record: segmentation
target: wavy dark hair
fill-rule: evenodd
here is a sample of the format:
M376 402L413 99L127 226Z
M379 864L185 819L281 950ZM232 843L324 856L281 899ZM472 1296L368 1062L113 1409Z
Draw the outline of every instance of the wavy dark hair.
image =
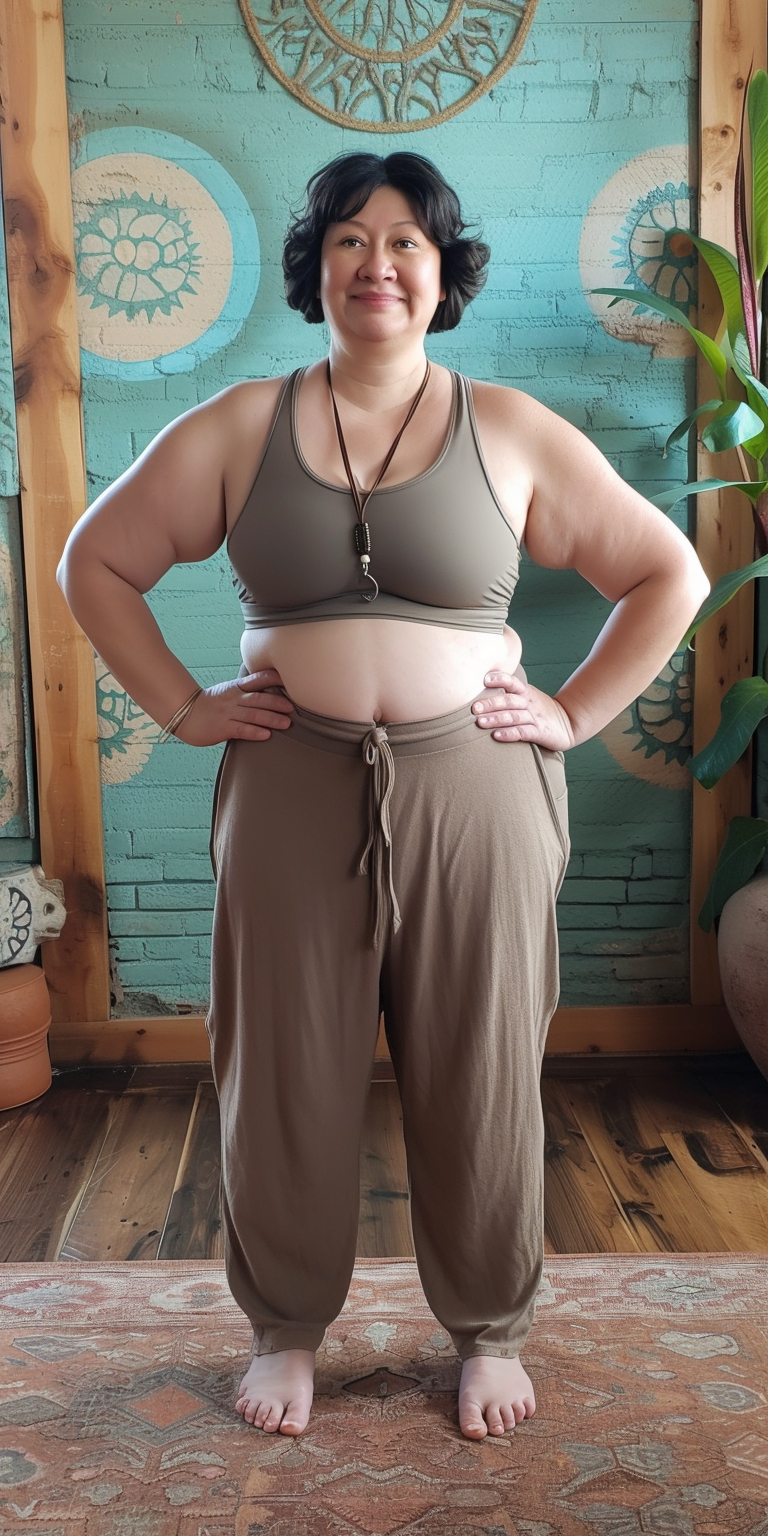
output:
M282 259L287 302L310 323L321 323L325 317L318 295L321 247L327 226L355 216L379 186L393 186L406 198L420 227L441 251L441 282L447 296L438 304L427 332L447 331L457 326L466 306L485 285L490 248L478 238L466 237L459 199L433 163L416 153L398 152L384 157L363 151L341 154L314 174L307 185L305 209L293 220L286 235Z

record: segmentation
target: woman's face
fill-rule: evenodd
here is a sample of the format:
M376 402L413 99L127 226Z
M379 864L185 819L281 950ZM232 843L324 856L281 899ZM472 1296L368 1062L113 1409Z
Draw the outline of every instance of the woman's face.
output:
M383 186L374 191L359 213L326 229L321 252L320 297L326 321L335 334L376 342L423 337L445 291L441 285L441 251L422 230L406 197L393 187Z

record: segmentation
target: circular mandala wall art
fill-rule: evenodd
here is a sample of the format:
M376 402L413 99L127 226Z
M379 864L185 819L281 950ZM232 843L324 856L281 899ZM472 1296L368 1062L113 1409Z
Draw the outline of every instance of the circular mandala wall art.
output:
M79 328L83 374L125 379L148 379L158 374L191 370L237 335L252 307L259 281L259 246L254 218L242 192L222 166L197 145L169 133L137 127L100 131L84 137L78 144L72 178Z
M374 132L412 131L431 127L462 111L489 90L516 60L531 24L538 0L238 0L248 31L269 70L305 106L339 125Z
M692 749L692 679L686 652L677 652L641 696L598 734L615 760L629 773L664 788L689 790L692 778L688 767Z
M644 290L677 305L696 318L696 249L684 234L671 234L675 226L684 231L690 227L692 191L689 174L690 151L686 145L673 145L643 152L625 163L602 188L590 206L583 223L579 252L580 275L588 304L610 334L621 340L651 345L658 356L684 356L695 352L695 343L684 328L630 301L614 304L608 296L590 293L592 287L622 287Z
M102 784L121 784L138 774L148 761L161 729L130 697L110 672L98 654L94 653L96 684L97 717Z

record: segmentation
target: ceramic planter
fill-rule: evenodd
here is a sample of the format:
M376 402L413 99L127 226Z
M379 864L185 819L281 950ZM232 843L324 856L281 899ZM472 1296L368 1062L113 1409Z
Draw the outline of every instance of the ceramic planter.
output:
M50 1001L45 976L41 967L32 963L0 968L0 1111L27 1103L44 1093L51 1085L52 1077L47 1038L51 1017Z
M751 1057L768 1080L768 874L760 873L730 897L723 908L718 935L718 951L724 1000L733 1023Z

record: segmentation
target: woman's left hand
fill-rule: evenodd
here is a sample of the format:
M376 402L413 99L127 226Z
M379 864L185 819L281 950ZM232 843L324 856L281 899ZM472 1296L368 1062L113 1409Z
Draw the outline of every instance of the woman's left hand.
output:
M494 690L489 696L476 701L472 706L478 727L491 730L493 739L501 742L530 741L550 750L565 751L574 746L574 731L565 709L553 698L514 675L494 671L485 675L484 687Z

